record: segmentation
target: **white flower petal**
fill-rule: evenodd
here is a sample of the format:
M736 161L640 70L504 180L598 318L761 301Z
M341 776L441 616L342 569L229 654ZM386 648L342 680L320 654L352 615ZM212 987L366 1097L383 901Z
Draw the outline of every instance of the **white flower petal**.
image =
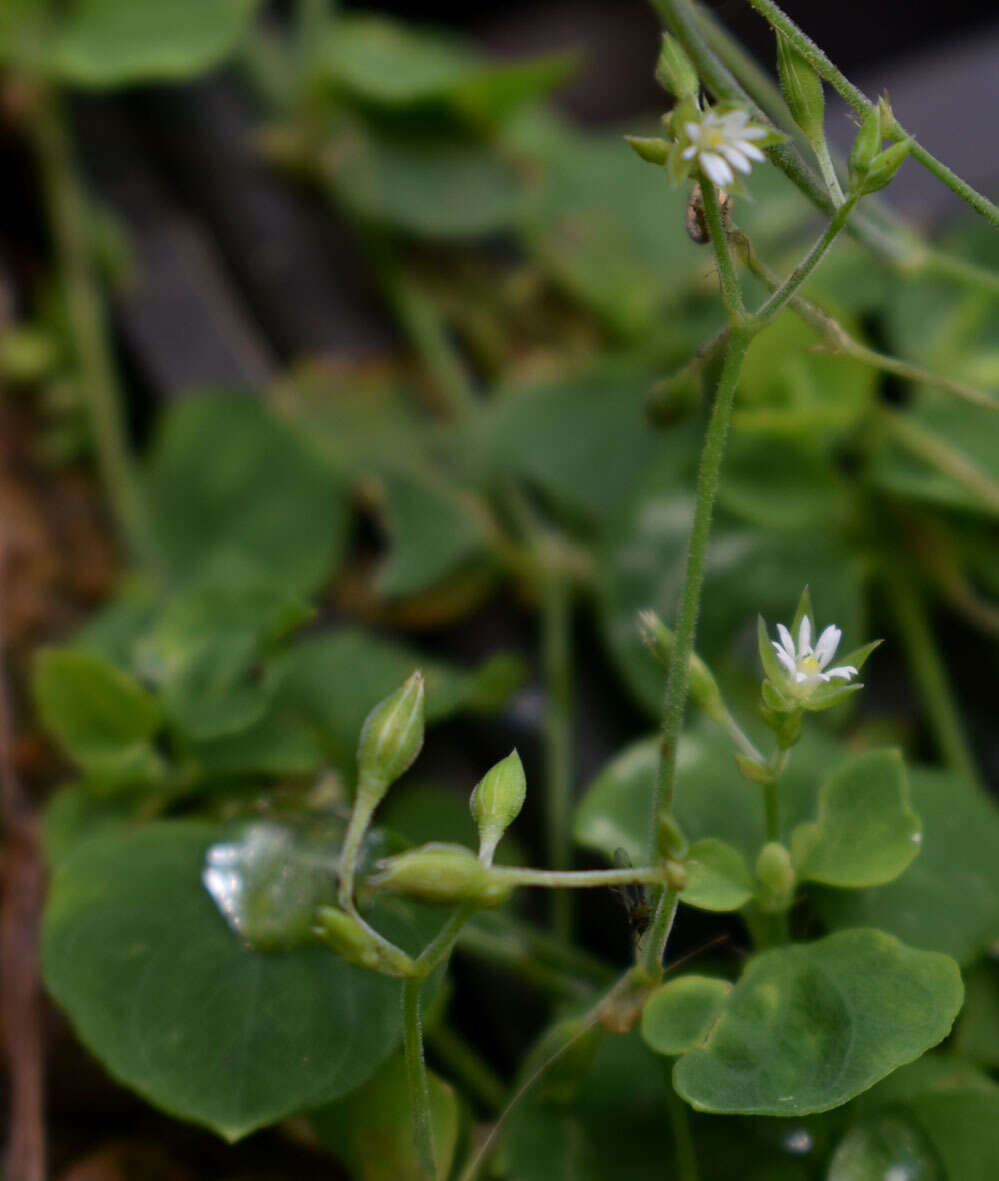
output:
M768 133L767 129L754 126L749 126L742 129L740 133L740 138L745 139L759 139L765 137Z
M852 666L840 666L830 670L824 674L825 679L838 678L848 680L857 675L858 670Z
M799 657L807 653L811 647L811 622L809 616L805 615L800 622L797 649Z
M841 637L841 631L834 625L830 624L822 632L814 648L814 656L822 669L827 665L837 650Z
M783 647L792 658L796 658L796 651L794 642L788 629L783 623L777 623L777 630Z
M734 176L729 166L721 156L712 152L705 152L700 155L700 165L711 181L719 188L724 188L732 183Z
M801 672L797 672L795 675L795 679L797 683L801 684L806 682L808 678L805 673Z
M773 644L778 660L791 675L795 676L797 672L797 667L793 658L779 645L775 643Z
M731 165L737 170L748 175L751 170L751 166L745 155L735 147L730 145L724 145L720 150Z
M696 145L692 144L681 153L681 158L685 160L690 160L696 155L697 151Z
M765 163L766 158L764 154L756 147L751 143L747 142L745 134L740 139L738 143L739 150L750 159Z
M702 131L702 125L694 122L689 122L684 125L685 132L690 139L696 141L700 138Z

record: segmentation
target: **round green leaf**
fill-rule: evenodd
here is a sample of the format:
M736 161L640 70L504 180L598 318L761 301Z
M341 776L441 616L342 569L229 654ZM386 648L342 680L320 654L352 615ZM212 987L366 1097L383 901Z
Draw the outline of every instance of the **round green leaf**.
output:
M348 543L349 509L345 488L334 472L315 456L301 436L250 396L195 397L175 404L165 419L149 467L147 489L154 543L176 581L187 580L207 568L232 575L233 569L274 577L277 573L287 591L306 595L316 590L337 568Z
M912 804L922 819L924 837L919 855L899 878L887 885L854 891L816 890L815 904L827 924L838 928L869 924L890 932L914 947L947 952L963 964L972 961L991 943L999 929L999 808L977 788L954 773L912 767L909 776Z
M724 842L715 838L706 838L692 844L686 864L688 881L680 896L682 902L700 909L719 912L737 910L753 896L755 886L742 853Z
M707 1111L769 1115L802 1115L837 1107L867 1089L902 1064L912 1061L947 1035L963 1001L963 988L957 964L944 955L913 950L881 931L860 929L840 932L813 943L778 947L754 958L730 994L704 1048L687 1052L676 1064L673 1081L679 1093L696 1108Z
M401 1038L400 982L351 966L323 947L308 947L280 954L254 951L230 929L201 882L206 850L220 836L216 827L196 822L156 822L133 833L96 836L58 865L51 887L42 936L44 976L49 991L70 1018L81 1039L115 1077L167 1112L209 1126L231 1140L297 1111L330 1101L363 1083L396 1048ZM395 938L406 930L377 914L372 919Z
M154 79L172 80L198 73L212 67L233 51L250 24L259 0L118 0L73 0L58 17L42 66L62 79L75 84L104 87Z
M688 975L665 983L652 994L643 1011L641 1029L643 1039L657 1053L667 1055L681 1054L703 1043L717 1020L733 985L724 979L694 975Z
M908 785L901 755L895 751L875 751L859 756L832 774L820 787L818 820L795 827L790 845L798 878L843 887L862 887L884 884L899 876L916 856L922 839L920 820L910 807Z

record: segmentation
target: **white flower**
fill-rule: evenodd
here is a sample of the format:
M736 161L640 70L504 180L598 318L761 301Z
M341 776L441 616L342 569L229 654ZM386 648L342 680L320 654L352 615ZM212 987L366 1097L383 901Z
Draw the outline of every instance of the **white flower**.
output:
M701 115L699 121L685 122L683 129L690 143L681 154L683 160L695 161L717 188L723 189L732 184L735 178L733 169L747 175L751 172L751 161L764 162L765 157L759 147L752 141L771 138L766 128L752 124L746 111L738 108L720 114L713 107Z
M841 637L840 629L831 624L824 629L813 647L811 643L811 622L807 613L801 620L796 644L788 628L783 624L776 625L781 642L771 641L779 661L796 687L807 690L821 683L837 679L847 682L859 672L853 665L844 665L825 670L838 648Z

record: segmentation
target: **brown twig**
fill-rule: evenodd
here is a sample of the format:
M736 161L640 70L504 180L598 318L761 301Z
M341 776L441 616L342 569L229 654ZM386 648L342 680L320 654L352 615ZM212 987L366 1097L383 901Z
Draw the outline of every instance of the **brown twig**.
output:
M3 1048L9 1082L9 1119L7 1144L2 1175L10 1181L46 1181L46 1147L44 1121L44 1053L38 943L38 933L44 890L44 874L40 852L37 821L16 774L13 747L13 719L8 691L3 636L0 631L0 819L3 827L2 896L0 903L0 1014L4 1035Z

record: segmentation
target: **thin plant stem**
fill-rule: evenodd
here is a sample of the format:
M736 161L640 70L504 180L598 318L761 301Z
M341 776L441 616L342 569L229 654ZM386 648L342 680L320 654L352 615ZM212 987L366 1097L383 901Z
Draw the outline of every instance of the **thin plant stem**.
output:
M760 329L772 322L810 276L825 256L833 242L846 225L847 221L859 198L852 194L837 210L823 232L806 255L779 287L770 296L753 316L753 323Z
M845 199L826 140L823 138L816 143L812 145L821 174L831 197L837 207L843 204Z
M667 1106L674 1143L677 1181L699 1181L699 1173L695 1146L690 1126L689 1108L676 1092L672 1080L673 1060L663 1057L660 1061L665 1085Z
M430 1049L447 1070L480 1105L484 1110L494 1113L501 1109L505 1101L507 1088L491 1067L465 1039L447 1025L440 1023L427 1032L426 1039Z
M807 60L820 76L833 87L858 115L865 116L873 104L831 61L821 48L772 0L748 0L753 8L768 20L771 26L785 36L798 52ZM999 207L982 195L914 140L910 155L992 224L999 229ZM908 133L896 121L892 133L902 140Z
M647 932L640 942L635 970L638 978L651 984L658 981L662 973L663 960L675 919L679 903L679 891L670 886L660 891L655 904L653 919Z
M105 304L94 273L89 244L90 235L88 203L74 167L73 152L63 107L55 93L44 92L37 98L30 125L40 165L48 216L54 240L72 345L80 371L80 387L85 398L102 484L113 514L119 537L133 558L156 570L158 563L130 447L127 440L123 395L110 348Z
M890 562L883 569L884 583L899 627L911 669L926 713L936 746L946 765L969 781L980 786L981 782L961 720L959 711L944 663L941 657L924 600L916 580Z
M711 179L702 174L700 184L706 220L712 245L715 252L723 302L731 325L741 324L746 316L746 310L728 241L728 235L724 226L715 187Z
M715 394L714 406L707 430L698 477L695 511L687 558L686 573L668 678L663 718L659 765L654 794L650 836L650 853L654 851L656 827L660 814L671 810L676 761L676 747L681 728L688 687L690 657L693 649L709 534L736 387L744 358L752 336L751 330L733 329L729 336L728 349Z
M598 870L563 871L510 867L493 867L490 872L496 880L504 880L516 886L531 886L556 889L598 888L634 884L644 884L651 885L662 884L666 881L665 871L658 867L631 867L618 869Z
M570 597L568 580L559 572L549 569L544 576L544 594L542 612L542 653L547 695L544 729L544 741L548 861L553 870L567 870L571 859L570 815L571 811L571 744ZM572 904L569 894L557 893L552 898L552 927L557 936L564 940L570 938L572 926Z
M435 1181L437 1174L428 1077L424 1055L421 1013L421 991L423 980L418 977L406 978L403 984L403 1023L405 1064L414 1131L414 1140L421 1169L427 1181Z

